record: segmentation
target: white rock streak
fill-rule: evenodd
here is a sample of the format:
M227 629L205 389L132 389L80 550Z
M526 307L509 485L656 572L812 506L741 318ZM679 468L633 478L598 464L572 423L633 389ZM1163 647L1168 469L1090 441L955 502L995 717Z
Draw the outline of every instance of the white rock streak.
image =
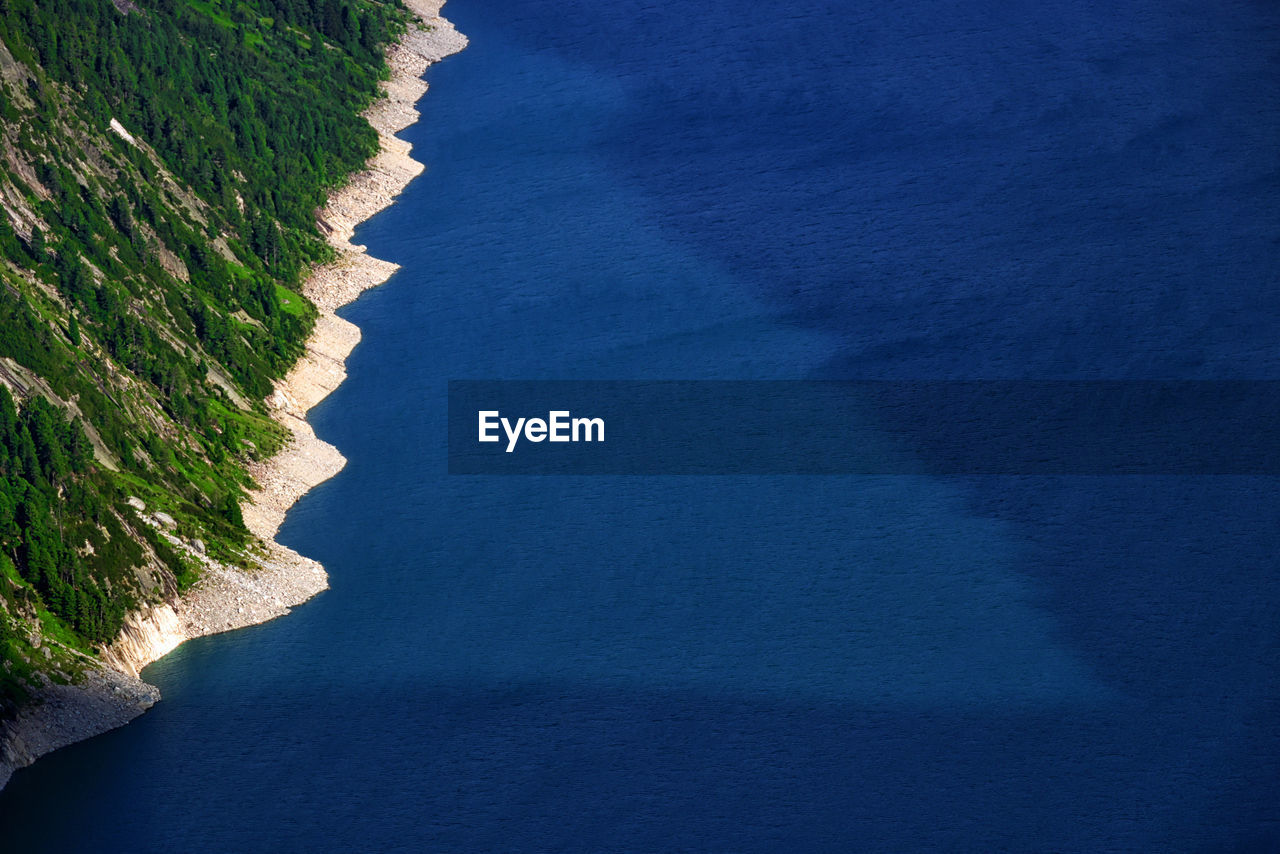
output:
M136 140L123 126L117 119L112 118L109 123L109 128L124 140L130 144L136 146Z

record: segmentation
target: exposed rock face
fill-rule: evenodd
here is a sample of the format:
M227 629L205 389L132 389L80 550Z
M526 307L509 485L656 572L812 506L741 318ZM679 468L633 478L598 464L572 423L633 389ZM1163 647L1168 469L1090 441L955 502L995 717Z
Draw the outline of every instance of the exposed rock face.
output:
M142 668L176 648L187 636L173 607L166 603L129 614L120 634L110 647L102 651L102 661L116 670L134 677L138 676Z
M136 140L121 124L117 119L112 118L109 123L109 129L115 133L131 145L136 145Z
M16 720L0 723L0 783L7 782L13 770L29 764L42 755L80 740L123 725L152 706L159 698L158 690L135 677L107 668L89 671L82 683L75 685L48 685L42 691L42 703L26 708Z
M266 544L266 553L253 571L246 571L212 562L207 563L200 582L182 598L176 610L185 637L197 637L257 624L287 614L292 607L304 602L328 587L327 576L319 563L271 541Z
M0 725L0 788L16 770L47 752L125 724L159 700L158 690L136 678L142 669L188 639L257 624L283 615L329 586L322 565L273 541L288 509L309 489L340 471L346 461L335 447L317 437L304 415L346 379L345 360L360 339L359 329L333 313L367 289L384 283L399 267L372 257L350 240L358 224L386 207L425 167L410 156L410 145L392 135L417 121L416 101L428 90L421 76L429 65L466 47L467 39L438 14L444 0L407 0L406 5L425 23L422 29L413 28L387 53L392 78L384 84L384 97L364 114L380 136L380 152L343 188L333 194L318 220L340 258L313 273L303 290L321 311L305 354L266 400L276 418L293 433L293 440L280 454L250 470L259 487L241 507L246 527L265 544L258 566L248 571L210 561L202 548L170 536L170 541L204 566L200 581L179 599L130 614L120 635L101 656L107 667L90 671L81 685L45 687L39 704L24 710L16 720ZM147 523L168 527L162 513L146 517L144 502L133 498L129 502Z

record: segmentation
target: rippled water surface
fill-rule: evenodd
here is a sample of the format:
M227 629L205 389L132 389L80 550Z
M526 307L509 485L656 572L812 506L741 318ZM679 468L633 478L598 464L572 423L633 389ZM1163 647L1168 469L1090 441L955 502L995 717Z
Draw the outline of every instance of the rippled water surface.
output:
M0 798L3 850L54 851L1280 850L1277 482L1267 477L461 477L444 473L448 379L633 378L1280 378L1280 10L1263 3L839 3L452 0L447 9L472 46L430 71L424 121L405 132L430 171L356 237L404 270L343 312L365 331L345 384L313 414L318 431L350 457L348 468L293 509L281 538L329 567L333 589L280 622L188 644L147 671L166 699L133 725L55 754L17 775Z

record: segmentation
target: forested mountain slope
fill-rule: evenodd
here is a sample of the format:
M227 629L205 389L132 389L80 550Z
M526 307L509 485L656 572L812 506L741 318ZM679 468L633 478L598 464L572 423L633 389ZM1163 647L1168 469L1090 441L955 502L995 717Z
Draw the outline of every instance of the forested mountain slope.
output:
M45 678L68 680L119 633L127 612L173 596L196 580L200 567L177 543L193 543L225 563L250 562L254 546L239 514L248 463L277 451L286 436L260 402L300 353L316 312L298 290L307 269L330 256L315 219L326 194L377 150L377 135L360 115L385 73L382 49L407 23L399 3L368 0L0 0L0 499L0 712L12 713ZM167 532L142 523L130 500L173 520Z

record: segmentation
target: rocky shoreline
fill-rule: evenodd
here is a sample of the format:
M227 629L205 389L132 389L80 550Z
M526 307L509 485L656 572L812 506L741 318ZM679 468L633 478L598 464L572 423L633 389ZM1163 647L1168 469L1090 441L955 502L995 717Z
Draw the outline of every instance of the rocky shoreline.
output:
M73 686L49 684L38 701L13 720L0 726L0 787L19 769L44 754L127 723L159 700L158 690L137 678L141 669L176 648L183 640L257 624L283 615L329 586L322 566L273 540L289 508L308 490L339 472L347 461L334 446L318 438L304 416L346 378L345 359L360 340L360 330L334 313L367 289L385 282L399 267L373 257L350 241L357 225L387 207L425 167L410 156L411 145L393 136L419 119L416 103L428 89L421 77L429 65L464 48L468 40L438 13L445 0L405 0L405 4L420 20L386 54L392 77L384 84L384 96L364 113L380 136L380 149L365 169L332 195L318 220L338 255L334 262L314 271L302 289L321 312L303 356L266 401L274 417L292 433L292 441L276 456L249 469L259 488L241 505L246 526L263 544L258 566L248 571L210 561L197 545L169 538L205 566L200 581L180 599L130 614L119 638L101 656L108 666L90 668L82 682ZM137 502L133 506L141 522L164 529L170 521Z

